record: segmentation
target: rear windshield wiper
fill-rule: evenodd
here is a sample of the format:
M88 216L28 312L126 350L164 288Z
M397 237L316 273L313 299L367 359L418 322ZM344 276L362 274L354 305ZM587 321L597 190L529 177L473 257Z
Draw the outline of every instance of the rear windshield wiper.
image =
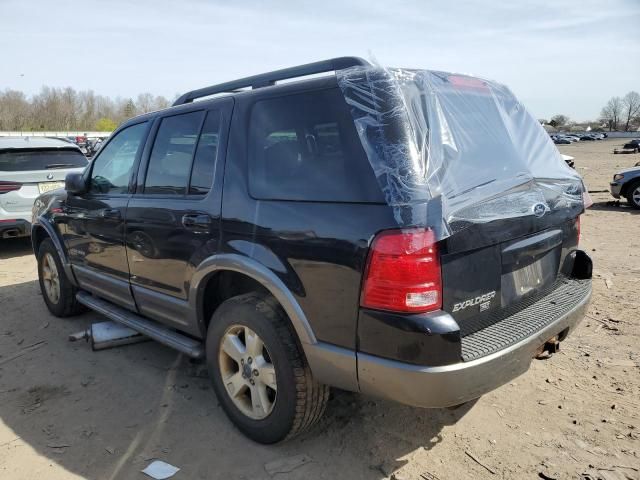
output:
M49 164L44 168L49 169L67 168L72 167L77 167L77 165L76 164L64 163L59 163L55 164Z

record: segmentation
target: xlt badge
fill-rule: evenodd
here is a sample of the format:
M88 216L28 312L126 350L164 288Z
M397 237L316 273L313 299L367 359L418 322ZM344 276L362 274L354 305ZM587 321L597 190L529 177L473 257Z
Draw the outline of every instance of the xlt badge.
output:
M461 302L455 303L452 312L456 312L467 308L471 306L480 305L480 311L484 311L489 309L491 301L496 295L496 291L492 291L485 294Z

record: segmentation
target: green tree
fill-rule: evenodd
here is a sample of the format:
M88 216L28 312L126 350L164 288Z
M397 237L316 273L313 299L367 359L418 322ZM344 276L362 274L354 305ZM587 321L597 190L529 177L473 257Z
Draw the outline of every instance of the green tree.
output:
M568 117L564 115L554 115L548 123L554 127L562 127L566 125L569 121L569 117Z
M132 99L129 99L126 103L123 111L124 115L127 119L133 117L136 113L136 108L135 104Z
M103 117L99 119L98 119L95 125L95 129L98 131L105 131L103 132L109 131L109 132L113 131L117 127L117 123L113 120L109 118Z

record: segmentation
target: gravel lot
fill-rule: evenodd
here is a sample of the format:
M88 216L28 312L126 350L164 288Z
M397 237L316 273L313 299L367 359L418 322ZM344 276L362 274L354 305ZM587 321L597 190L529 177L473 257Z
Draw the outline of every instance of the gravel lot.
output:
M40 296L35 262L27 240L0 242L0 479L146 479L140 472L152 459L159 458L181 468L175 479L219 479L272 478L264 466L276 460L292 460L304 464L287 473L273 475L279 479L431 479L562 478L640 479L640 211L608 204L609 193L592 193L594 204L582 218L582 244L595 261L594 296L587 318L552 359L534 362L530 372L475 402L453 410L419 410L363 396L334 391L326 416L316 429L293 442L267 447L251 443L234 429L221 410L201 368L166 347L150 342L94 353L85 343L69 343L66 336L89 325L100 316L90 313L66 321L50 316ZM640 162L640 155L612 155L613 147L623 140L607 140L560 146L561 152L576 156L576 166L592 191L607 190L610 177L618 168Z

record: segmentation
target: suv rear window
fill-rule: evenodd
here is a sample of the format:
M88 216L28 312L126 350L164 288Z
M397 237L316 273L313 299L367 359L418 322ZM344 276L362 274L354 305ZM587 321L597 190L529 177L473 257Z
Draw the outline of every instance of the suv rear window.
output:
M258 101L252 108L250 123L249 162L249 189L252 196L257 199L341 202L384 202L384 197L363 149L348 108L340 90L335 88Z
M74 149L20 149L18 150L8 150L0 151L0 171L28 171L67 168L77 168L84 167L89 163L81 152Z

